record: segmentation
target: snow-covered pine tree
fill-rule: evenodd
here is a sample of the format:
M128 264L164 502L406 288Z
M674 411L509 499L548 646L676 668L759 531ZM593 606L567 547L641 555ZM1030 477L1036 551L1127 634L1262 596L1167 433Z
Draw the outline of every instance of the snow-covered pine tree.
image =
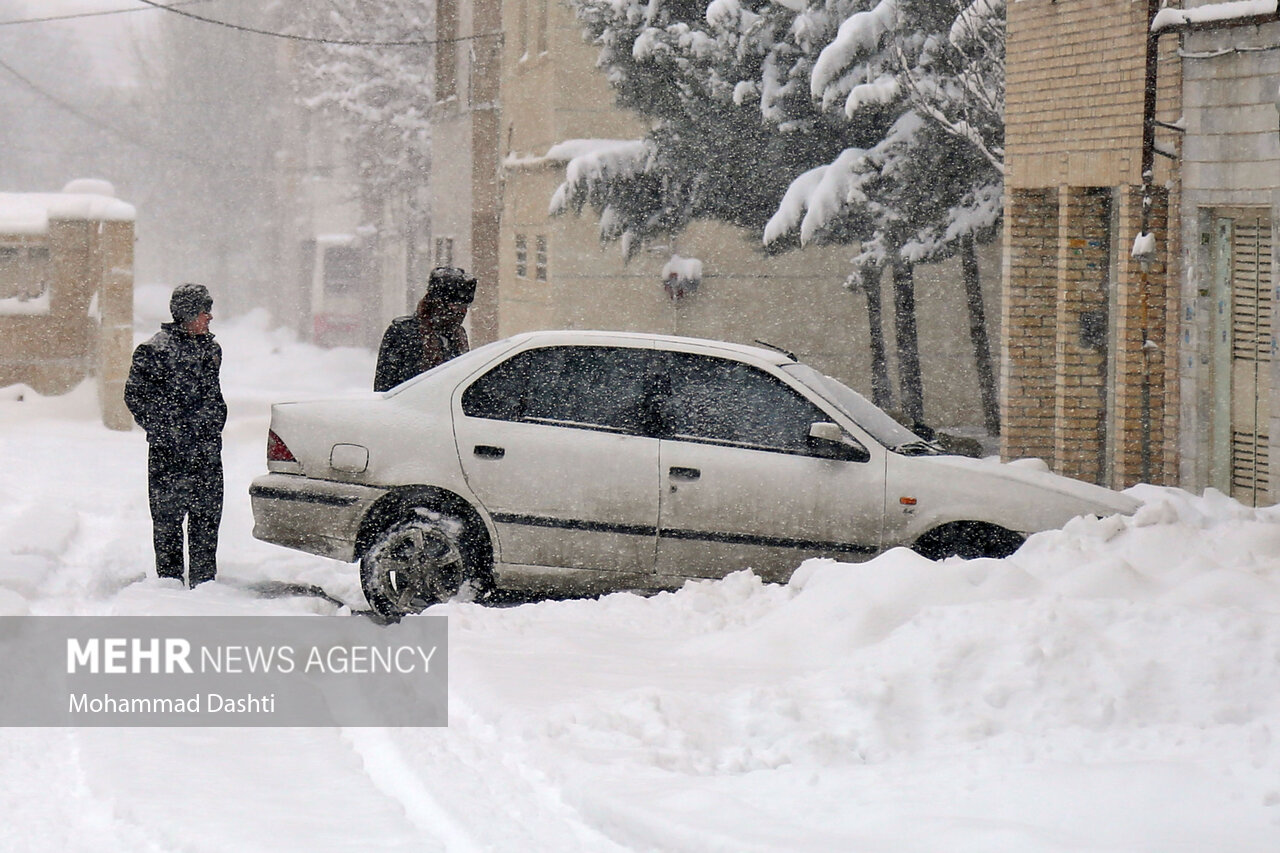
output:
M655 119L655 125L627 170L601 168L601 163L573 162L558 201L576 208L590 202L602 216L602 238L620 238L630 247L702 216L754 227L762 210L772 210L763 225L765 244L775 250L813 241L859 243L849 286L867 293L873 352L873 393L878 404L889 402L878 301L880 272L894 266L902 384L906 414L918 420L923 410L915 352L911 264L971 250L975 240L990 239L998 223L1003 93L1003 0L847 0L807 5L802 0L744 3L739 0L715 0L704 8L689 2L616 3L611 0L572 0L586 35L602 48L599 61L618 93L620 105ZM974 341L990 428L998 429L984 322ZM744 185L754 189L753 198L734 198Z
M939 260L960 251L975 356L987 429L993 433L999 430L996 394L974 246L995 236L1001 213L1004 79L1003 50L1004 0L880 0L872 6L845 16L835 36L820 49L810 78L811 92L828 109L839 109L851 123L870 109L894 108L900 116L889 135L857 160L863 170L879 172L880 180L861 179L872 191L878 221L853 264L864 281L885 265L894 266L895 296L900 308L913 303L913 294L901 292L912 285L903 265ZM766 238L784 232L802 209L804 227L811 233L820 233L828 217L839 215L839 204L826 197L811 203L800 193L782 219L771 222ZM914 419L922 410L918 376L901 371L904 411ZM901 351L904 332L909 349L914 332L899 319L900 363L914 364L914 353Z
M620 170L617 157L601 158L592 153L573 163L556 203L578 211L588 203L602 217L602 239L621 239L628 254L647 241L677 233L694 219L706 218L760 230L769 219L790 180L815 161L830 159L844 147L849 131L845 123L819 114L799 85L805 70L790 67L805 57L784 39L797 13L776 3L716 0L709 7L690 2L616 3L611 0L575 0L575 8L585 36L601 47L599 62L617 93L618 105L654 120L643 147L631 149L632 161ZM772 115L765 116L749 102L767 87Z
M571 160L565 181L553 202L552 211L592 206L601 219L601 238L620 241L628 257L645 242L675 234L697 217L729 222L759 231L772 219L793 180L838 157L851 143L872 144L886 131L889 113L878 123L864 113L858 125L822 110L809 95L808 82L816 44L834 35L839 20L820 9L805 12L803 3L715 0L704 8L694 3L617 4L608 0L572 0L585 36L600 46L599 64L618 94L618 105L655 120L642 146L630 146L627 163L593 153ZM874 400L885 406L891 403L877 288L867 291L872 350ZM827 218L821 238L845 244L866 235L870 216L845 205L841 215ZM783 251L798 245L796 235L784 232L765 242L766 251Z

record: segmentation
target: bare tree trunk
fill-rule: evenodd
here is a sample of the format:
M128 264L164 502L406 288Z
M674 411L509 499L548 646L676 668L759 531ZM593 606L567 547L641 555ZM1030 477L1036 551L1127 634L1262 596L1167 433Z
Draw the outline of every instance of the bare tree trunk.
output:
M962 276L969 317L970 334L978 377L986 431L993 436L1000 434L1000 417L995 375L990 350L989 339L975 243L970 235L963 239L961 247Z
M866 296L871 356L871 374L873 404L883 409L891 408L893 404L892 392L888 372L883 320L881 285L882 269L877 267L863 271L862 277L862 288Z
M915 307L913 265L896 261L893 270L895 313L895 326L898 360L899 384L903 415L914 425L924 425L923 390L919 354Z

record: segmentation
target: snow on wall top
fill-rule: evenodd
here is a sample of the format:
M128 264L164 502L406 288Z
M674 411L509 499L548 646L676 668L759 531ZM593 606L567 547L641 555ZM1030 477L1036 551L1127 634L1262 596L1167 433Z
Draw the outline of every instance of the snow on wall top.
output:
M1279 0L1231 0L1231 2L1213 3L1189 9L1163 8L1152 19L1151 32L1158 32L1170 28L1190 24L1218 22L1277 14Z
M69 182L61 193L0 193L0 234L15 235L37 235L47 233L49 220L135 221L136 211L133 206L114 197L114 188L109 182L95 179L82 179Z

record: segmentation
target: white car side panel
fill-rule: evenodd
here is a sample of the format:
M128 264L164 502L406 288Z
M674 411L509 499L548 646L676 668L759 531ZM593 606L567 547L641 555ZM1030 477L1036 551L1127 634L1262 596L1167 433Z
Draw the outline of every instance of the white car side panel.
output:
M469 487L489 514L497 530L499 559L505 563L652 574L657 521L658 443L657 439L561 426L466 417L458 406L455 426L458 451Z
M863 559L879 550L881 518L884 510L883 453L873 454L871 461L861 463L687 441L663 440L661 447L660 532L658 550L658 573L718 577L749 567L769 580L785 580L806 557L837 554L845 559ZM697 479L687 479L691 471L697 471Z

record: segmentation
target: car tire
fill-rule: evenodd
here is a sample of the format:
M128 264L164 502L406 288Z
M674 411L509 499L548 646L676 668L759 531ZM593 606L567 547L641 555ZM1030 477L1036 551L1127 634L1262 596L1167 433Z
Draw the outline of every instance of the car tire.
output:
M932 560L939 560L952 556L970 559L985 557L1000 558L1012 555L1026 541L1022 535L997 525L980 522L954 522L933 529L920 538L913 547L916 552Z
M374 541L360 559L360 577L365 596L373 610L389 621L397 621L403 616L420 612L430 605L448 600L458 594L466 583L480 579L477 562L472 554L466 523L458 517L423 507L414 507L405 515L390 524Z

